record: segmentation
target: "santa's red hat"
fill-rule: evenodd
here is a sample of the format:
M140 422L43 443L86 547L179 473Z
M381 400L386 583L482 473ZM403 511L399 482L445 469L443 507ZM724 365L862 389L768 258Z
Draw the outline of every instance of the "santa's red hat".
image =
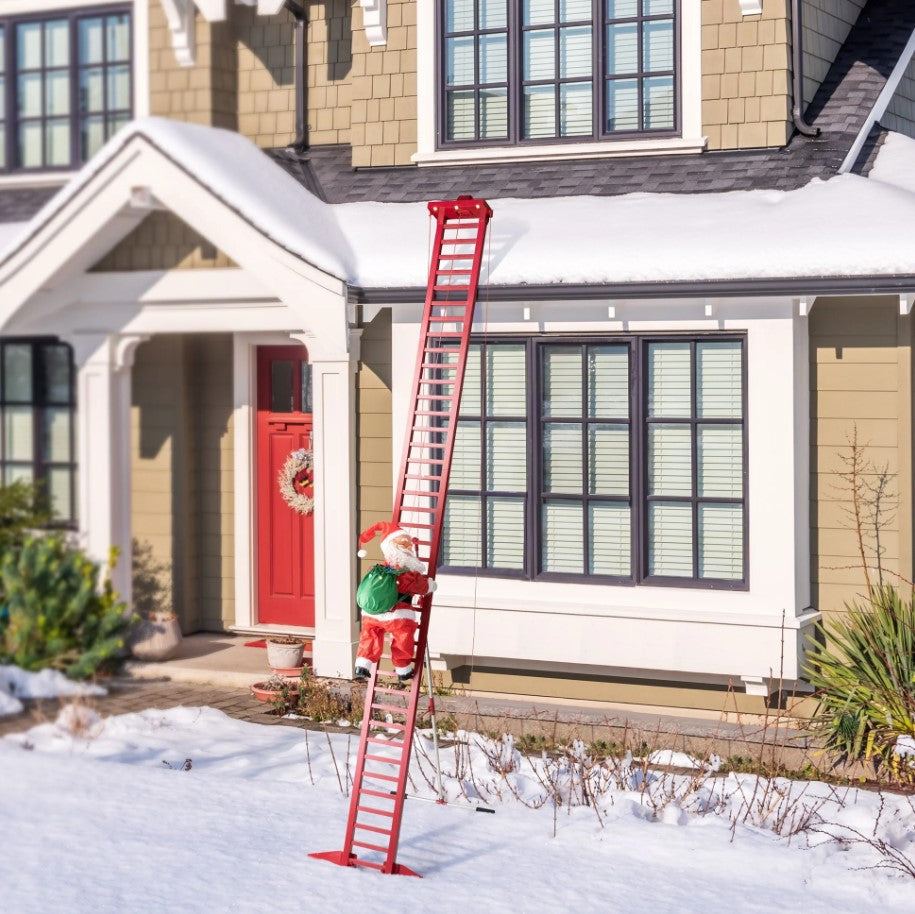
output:
M395 523L381 521L368 528L360 534L358 542L360 547L357 553L358 557L363 558L368 554L363 547L377 535L381 535L381 548L384 549L385 545L394 539L399 536L410 535Z

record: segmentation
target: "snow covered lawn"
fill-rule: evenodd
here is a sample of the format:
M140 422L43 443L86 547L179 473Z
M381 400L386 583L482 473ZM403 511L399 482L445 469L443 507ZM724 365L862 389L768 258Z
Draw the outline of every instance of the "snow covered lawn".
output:
M208 708L181 708L100 719L79 704L66 708L58 720L0 740L0 880L3 914L167 912L265 912L275 910L400 914L409 910L494 914L609 910L658 914L694 912L901 912L913 909L914 879L869 867L881 860L868 845L840 845L818 833L781 839L770 830L778 815L741 816L752 805L752 780L746 776L706 779L698 789L688 790L689 777L648 775L656 791L640 789L640 764L630 763L627 784L600 792L599 818L593 807L564 805L556 815L547 790L550 779L567 795L570 785L559 768L521 760L510 745L460 733L464 745L442 751L446 774L460 765L462 778L447 778L448 795L465 806L478 789L497 810L493 816L408 800L398 860L424 874L421 880L337 867L308 857L308 852L340 849L348 805L337 776L345 781L347 752L354 759L357 739L341 734L245 723ZM848 826L870 835L881 801L876 794L785 782L779 788L815 809L813 820ZM915 811L906 799L888 796L877 833L910 858L915 858ZM432 796L422 751L413 771L417 794Z

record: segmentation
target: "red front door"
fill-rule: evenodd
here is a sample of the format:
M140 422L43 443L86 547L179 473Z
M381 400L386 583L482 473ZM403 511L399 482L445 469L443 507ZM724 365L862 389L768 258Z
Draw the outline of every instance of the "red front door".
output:
M288 505L281 494L278 479L289 455L300 449L312 450L311 372L305 348L300 346L257 347L257 440L256 473L257 561L258 623L314 627L314 513L303 514ZM314 497L314 489L297 484L296 491Z

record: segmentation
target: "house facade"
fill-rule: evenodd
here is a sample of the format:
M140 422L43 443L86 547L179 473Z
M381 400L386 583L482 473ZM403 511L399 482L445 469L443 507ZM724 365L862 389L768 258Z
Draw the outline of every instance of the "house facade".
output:
M3 481L39 480L57 515L100 560L117 545L116 586L137 605L175 608L186 631L291 632L312 636L318 674L349 676L358 629L353 593L360 572L357 533L390 513L416 352L428 254L425 202L471 192L495 208L468 369L430 641L435 663L455 682L480 691L719 709L726 697L746 710L802 676L802 647L817 619L838 613L865 586L845 475L850 435L857 434L866 480L886 479L883 513L863 530L868 559L893 580L912 580L912 302L915 268L899 229L911 215L905 177L915 125L915 10L898 0L374 0L301 4L279 0L138 0L118 2L0 0L4 117L0 145L0 402ZM276 480L291 452L313 453L313 511L299 515L284 502Z

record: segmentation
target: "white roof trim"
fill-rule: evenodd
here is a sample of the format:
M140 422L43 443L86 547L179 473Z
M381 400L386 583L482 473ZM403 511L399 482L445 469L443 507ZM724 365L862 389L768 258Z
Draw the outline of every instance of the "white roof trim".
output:
M849 173L857 161L863 147L873 127L883 116L898 87L905 72L915 52L915 31L914 29L901 55L850 149L838 170L839 174Z

